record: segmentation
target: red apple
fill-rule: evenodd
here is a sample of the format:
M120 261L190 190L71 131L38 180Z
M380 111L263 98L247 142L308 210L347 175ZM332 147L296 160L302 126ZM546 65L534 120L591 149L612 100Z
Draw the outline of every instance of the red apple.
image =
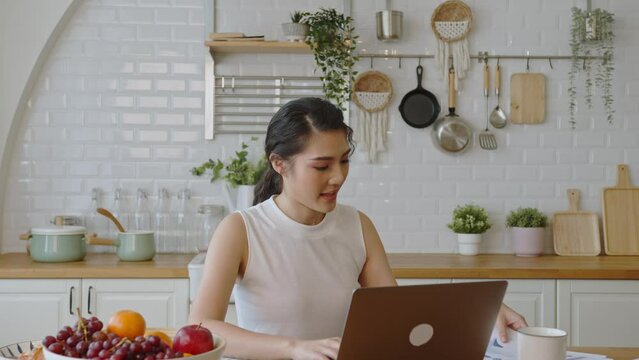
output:
M213 350L215 347L213 336L211 332L200 324L196 325L196 324L184 326L178 330L174 337L172 348L175 351L179 351L183 353L188 353L192 355L196 355Z

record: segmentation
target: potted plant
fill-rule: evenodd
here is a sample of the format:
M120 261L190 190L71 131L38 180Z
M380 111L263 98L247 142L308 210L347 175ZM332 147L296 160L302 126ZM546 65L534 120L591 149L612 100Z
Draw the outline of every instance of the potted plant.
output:
M481 234L491 228L486 210L483 208L473 204L458 205L454 210L452 220L447 226L453 231L458 234L458 239L459 253L463 255L477 255L479 252L479 245L481 241Z
M585 92L584 99L589 110L592 106L593 85L599 89L606 114L607 120L612 125L614 114L612 84L614 68L614 35L612 28L614 21L614 15L602 9L584 10L573 6L570 44L572 55L572 62L569 74L570 85L568 90L569 98L570 120L572 128L576 126L575 116L577 109L577 103L576 99L577 91L576 79L579 72L584 71ZM596 74L593 74L593 67L590 61L579 58L583 56L593 56L600 55L605 58L597 64Z
M237 199L233 201L230 190L227 186L223 187L224 194L226 198L227 205L230 211L241 210L252 206L255 186L262 176L268 165L266 160L263 156L255 163L248 161L248 145L243 142L241 150L235 152L235 157L230 159L225 165L220 159L214 160L210 159L199 166L191 169L191 173L196 176L202 176L209 170L211 174L211 183L222 177L233 188L237 188ZM226 172L222 176L222 170Z
M309 26L303 21L304 16L308 15L308 12L302 11L294 11L290 16L291 22L282 24L282 28L284 36L286 37L288 41L299 42L304 41L307 34L309 30Z
M302 21L310 26L305 41L310 47L314 55L315 62L322 72L321 78L326 98L334 101L344 111L345 105L350 99L351 93L351 85L357 73L353 68L358 59L354 52L358 36L354 35L353 19L338 12L334 9L320 9L319 11L305 15Z
M542 254L544 250L544 246L545 228L547 224L547 216L534 208L529 207L527 208L519 208L510 212L506 220L506 226L511 228L515 255L520 256L537 256Z

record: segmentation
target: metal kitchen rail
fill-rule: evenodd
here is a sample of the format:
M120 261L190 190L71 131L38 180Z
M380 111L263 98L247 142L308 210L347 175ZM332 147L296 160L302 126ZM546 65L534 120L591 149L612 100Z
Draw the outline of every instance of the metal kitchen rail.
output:
M214 89L213 95L212 112L214 121L210 122L211 128L211 135L218 134L263 134L272 116L285 103L293 99L306 96L324 97L320 78L313 76L238 76L216 75L211 84Z

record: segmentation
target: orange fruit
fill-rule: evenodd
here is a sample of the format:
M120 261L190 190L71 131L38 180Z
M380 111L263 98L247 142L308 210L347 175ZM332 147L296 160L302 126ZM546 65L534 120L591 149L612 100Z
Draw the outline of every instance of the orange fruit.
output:
M126 337L130 340L134 340L135 337L144 335L146 327L145 319L140 313L130 310L120 310L113 314L107 323L106 329L108 333L113 333L122 338Z
M170 347L172 346L172 342L173 342L170 336L163 332L158 330L154 330L150 331L146 331L144 334L145 338L147 336L156 336L160 338L162 342L166 344Z

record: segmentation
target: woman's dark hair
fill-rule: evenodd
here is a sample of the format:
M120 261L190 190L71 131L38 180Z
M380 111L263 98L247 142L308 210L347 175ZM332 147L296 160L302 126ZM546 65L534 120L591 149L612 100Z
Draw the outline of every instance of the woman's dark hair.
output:
M265 141L265 155L268 160L273 153L282 159L286 160L303 151L307 141L314 131L326 131L343 130L352 151L354 147L352 137L353 131L344 121L343 114L340 109L328 101L318 98L306 97L291 101L282 106L272 118L267 129ZM274 195L282 192L282 182L281 175L276 172L269 161L268 166L257 185L254 194L254 205L260 203Z

